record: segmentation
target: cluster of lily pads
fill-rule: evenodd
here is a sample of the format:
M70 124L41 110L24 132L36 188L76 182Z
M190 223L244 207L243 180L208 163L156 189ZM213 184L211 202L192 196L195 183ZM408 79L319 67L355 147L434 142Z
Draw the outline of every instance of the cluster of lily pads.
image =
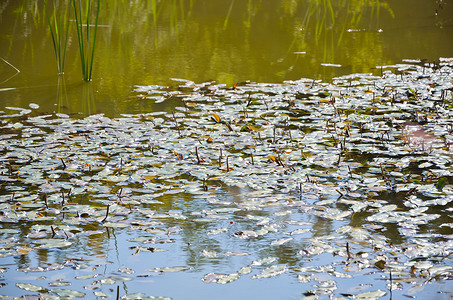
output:
M0 115L0 271L2 278L0 290L12 291L4 297L39 297L47 299L120 296L125 299L167 299L172 295L146 296L147 287L136 293L127 293L112 285L174 272L195 274L202 284L231 284L239 280L268 280L284 276L300 285L296 292L301 298L314 299L327 295L341 299L376 299L392 293L415 298L420 291L434 283L453 280L452 162L453 124L453 59L442 59L436 63L407 61L403 64L380 67L381 75L353 74L337 78L330 83L307 79L276 84L242 83L229 87L211 82L199 84L176 78L177 88L158 86L136 86L137 101L179 103L168 110L110 118L103 115L94 115L81 119L58 113L42 114L34 103L28 108L5 108ZM108 242L125 232L125 247L116 249L120 253L152 260L154 265L142 270L138 263L118 267L114 272L101 273L99 269L107 264ZM52 281L45 276L65 270L85 270L68 279ZM155 257L172 257L172 253L184 258L186 263L163 265ZM11 274L43 274L27 283ZM78 280L89 281L80 289L64 289ZM242 265L236 267L229 264L231 258L241 258ZM48 286L32 283L38 279ZM357 289L346 289L353 282Z

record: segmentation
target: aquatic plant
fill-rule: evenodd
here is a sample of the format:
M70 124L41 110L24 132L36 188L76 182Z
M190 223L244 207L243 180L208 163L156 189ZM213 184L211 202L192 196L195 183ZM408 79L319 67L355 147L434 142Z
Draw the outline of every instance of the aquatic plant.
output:
M53 13L49 14L47 10L48 3L46 1L46 10L47 20L50 31L57 63L58 73L63 75L67 47L68 43L68 36L70 24L68 20L69 7L61 0L57 1L59 2L52 1L53 5Z
M94 28L94 32L92 36L91 33L90 27L94 25L90 24L91 11L94 5L93 2L95 1L88 0L84 1L83 6L81 0L73 0L72 2L74 11L77 31L79 50L82 68L83 80L87 81L91 81L95 46L98 24L99 16L100 0L98 0L95 6L96 10L96 14Z

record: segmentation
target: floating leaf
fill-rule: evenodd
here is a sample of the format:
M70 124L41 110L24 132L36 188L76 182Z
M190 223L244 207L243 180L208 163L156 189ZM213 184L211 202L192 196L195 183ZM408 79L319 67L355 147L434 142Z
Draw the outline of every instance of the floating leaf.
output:
M251 265L254 266L259 266L272 263L272 262L276 261L276 258L274 257L269 257L265 258L258 260L252 262Z
M228 275L224 274L211 273L207 274L201 279L206 283L209 283L216 282L222 278L223 278Z
M94 278L98 276L98 274L86 274L88 275L83 275L77 276L74 278L81 280Z
M374 263L374 264L378 269L382 270L385 268L386 262L384 260L380 260Z
M41 243L41 245L36 248L43 249L62 248L70 247L69 246L73 243L68 241L59 239L50 239L46 240L39 240L45 243Z
M63 286L67 286L71 285L71 283L66 281L59 281L55 282L51 282L50 281L49 286L54 287Z
M68 299L79 298L85 297L86 294L75 290L63 289L51 289L50 291L53 293L57 294L58 296L63 297Z
M20 288L28 291L37 292L44 292L47 290L43 288L44 287L33 285L34 284L17 283L16 286Z
M349 232L350 236L357 240L365 240L369 238L369 232L363 229L359 228L355 228Z
M110 285L115 284L116 280L110 277L106 277L108 278L103 278L99 281L103 284L106 285Z
M94 294L96 296L102 298L107 298L110 296L104 293L99 291L95 291Z
M213 113L211 117L211 119L217 123L220 123L221 121L220 116L215 113Z
M226 284L234 281L238 279L239 279L240 275L239 273L233 273L222 277L223 278L219 278L216 282L220 284Z
M27 254L34 249L27 247L19 247L15 250L19 253L18 254L22 255L26 255Z
M107 222L102 225L106 227L119 228L125 228L130 226L130 225L126 223L122 223L118 222L118 223Z
M203 250L202 253L203 256L208 257L216 257L217 255L217 253L213 251L211 251Z
M256 275L253 276L252 279L255 279L273 277L279 275L287 271L286 265L274 265L264 269L260 274Z
M277 246L282 245L294 239L292 238L284 238L271 242L271 245L275 246L275 245Z
M386 295L387 293L383 291L379 290L375 290L377 291L366 292L355 295L355 298L353 299L367 300L371 300L378 299Z
M217 228L219 229L215 229L208 232L207 235L214 235L219 234L225 232L226 232L230 229L226 228Z
M1 229L0 230L0 234L3 233L8 234L12 234L19 233L19 230L13 229L3 228Z
M250 230L246 230L244 231L239 231L234 233L233 235L242 239L247 239L252 237L256 237L259 235L254 231Z

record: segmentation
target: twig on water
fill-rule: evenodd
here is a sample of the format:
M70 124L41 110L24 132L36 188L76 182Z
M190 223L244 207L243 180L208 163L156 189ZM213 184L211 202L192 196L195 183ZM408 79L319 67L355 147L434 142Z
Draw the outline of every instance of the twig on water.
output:
M389 286L390 296L390 300L392 299L392 294L393 284L392 273L390 269L389 274L389 278L390 282Z
M302 200L303 196L303 189L302 182L299 182L299 186L300 200Z
M106 214L104 218L101 222L101 223L105 222L107 218L109 213L109 209L110 205L108 203L107 207Z
M20 70L18 69L10 63L4 59L0 57L1 60L11 67L16 71L16 73L8 78L1 82L0 83L1 84L2 84L8 81L16 76L20 73Z
M44 202L45 202L46 209L48 209L48 208L47 193L44 193L44 197L42 198L44 198Z
M347 241L346 246L346 250L348 258L348 260L351 259L351 255L349 247L349 243Z
M65 202L65 198L64 191L61 192L62 196L62 199L61 206L64 206Z
M63 159L64 158L60 158L61 161L63 165L63 169L66 169L67 166L66 165Z
M198 147L195 147L195 150L198 164L200 164L202 162L199 156L198 151Z
M173 118L176 125L178 132L180 138L181 136L181 134L179 125L175 115L174 111L172 111Z
M56 233L52 225L51 224L52 238L54 238L56 234Z

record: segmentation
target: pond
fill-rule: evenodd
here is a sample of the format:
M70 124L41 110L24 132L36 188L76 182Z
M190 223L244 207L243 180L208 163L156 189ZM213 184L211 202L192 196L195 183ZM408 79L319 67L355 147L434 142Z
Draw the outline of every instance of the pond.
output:
M2 75L0 121L0 297L10 299L117 299L451 299L453 295L453 192L452 155L453 133L453 58L441 57L451 55L450 22L447 3L413 5L417 21L406 16L407 26L397 26L408 3L354 1L355 11L342 2L288 1L190 1L111 1L101 13L98 47L92 83L82 82L75 43L69 46L65 75L58 76L41 3L31 1L2 4L2 33L13 28L21 33L11 35ZM437 47L414 46L428 28ZM373 53L394 45L402 48L387 55ZM307 23L307 35L298 36L293 30ZM415 27L420 28L402 45L401 39ZM373 48L364 41L375 36ZM337 27L346 28L340 40ZM361 62L352 58L362 52ZM279 41L261 42L269 37ZM421 55L429 60L413 59ZM19 40L21 52L15 51Z

